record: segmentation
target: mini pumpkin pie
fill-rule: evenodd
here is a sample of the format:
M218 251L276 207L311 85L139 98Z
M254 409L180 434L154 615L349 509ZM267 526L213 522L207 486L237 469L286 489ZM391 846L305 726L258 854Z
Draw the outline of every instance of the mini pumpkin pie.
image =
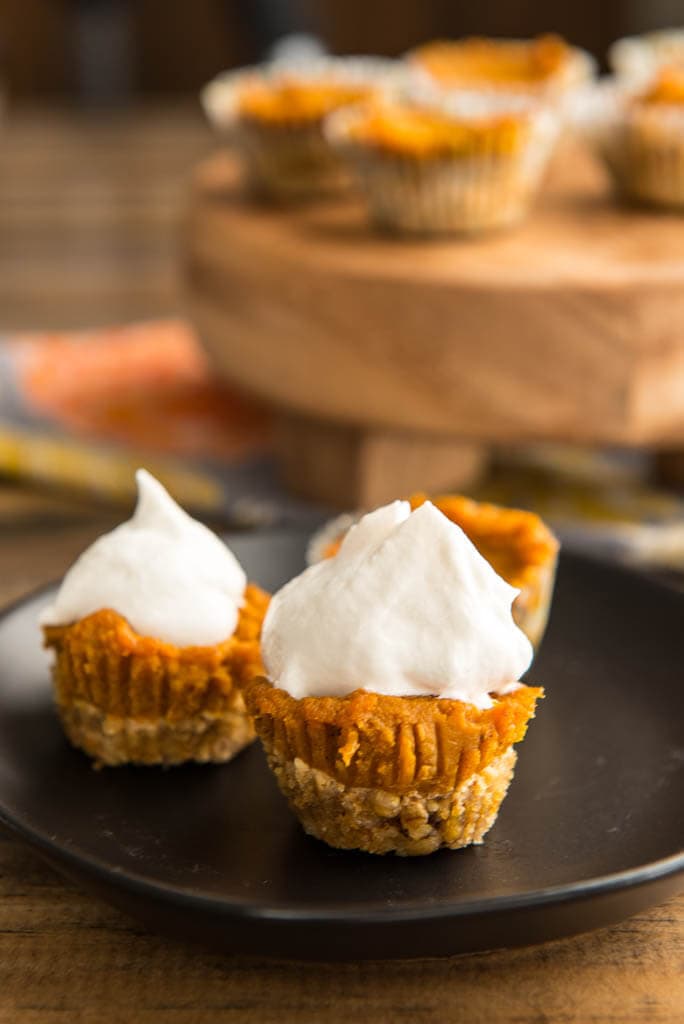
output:
M337 848L420 856L444 847L453 849L481 841L494 822L512 777L517 754L512 745L522 739L542 690L518 682L533 657L531 644L510 616L515 590L499 577L458 526L427 500L412 512L408 502L396 502L365 516L346 535L336 556L309 567L274 596L263 625L262 648L267 677L252 674L244 684L245 699L278 784L307 833Z
M519 591L512 605L513 619L536 647L540 644L548 618L554 585L559 544L552 532L536 514L525 510L506 508L494 504L478 502L461 495L447 495L432 498L432 504L452 522L459 526L481 554L504 580ZM313 537L307 557L311 563L337 554L345 534L354 521L354 517L347 515L336 518ZM428 500L425 494L415 494L409 499L411 508L416 509Z
M429 99L375 102L335 113L326 123L328 138L355 170L373 222L383 230L430 235L457 233L472 234L517 224L526 215L537 192L557 137L557 119L551 111L523 101L473 105L433 96Z
M544 35L530 40L508 39L493 39L473 37L456 40L437 40L420 46L408 54L409 63L424 73L431 82L445 89L460 89L532 96L547 99L562 95L591 77L595 63L587 53L569 45L557 35Z
M53 677L57 711L69 741L100 764L175 764L187 761L227 761L255 737L253 724L246 710L240 686L245 675L262 670L259 637L269 597L254 584L248 584L240 565L223 541L177 506L161 485L144 470L137 473L139 496L134 517L92 544L67 573L54 601L41 616L45 645L54 652Z
M360 102L396 85L402 72L398 62L373 58L321 58L296 65L266 65L220 75L206 86L202 94L203 105L210 119L232 142L243 160L248 185L255 194L277 199L301 198L337 189L349 183L345 167L325 137L322 128L325 116L347 105Z
M636 92L617 81L607 82L591 91L582 107L577 110L576 123L611 172L618 195L628 200L661 207L680 209L684 207L684 64L660 69L647 86Z

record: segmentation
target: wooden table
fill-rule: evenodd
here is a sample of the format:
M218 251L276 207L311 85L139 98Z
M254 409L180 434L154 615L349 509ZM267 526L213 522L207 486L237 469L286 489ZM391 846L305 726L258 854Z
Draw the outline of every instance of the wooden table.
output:
M632 1022L675 1024L684 1018L684 896L608 930L540 947L435 961L309 966L212 955L149 935L118 912L75 890L14 839L0 836L0 1024L153 1024L202 1024L266 1022L302 1024L358 1018L366 1022L471 1020L472 1024ZM185 171L211 143L193 111L168 109L105 121L27 111L8 126L0 163L0 327L73 326L172 311L176 306L173 265L174 236ZM0 484L0 602L4 603L61 572L90 540L113 524L113 515L93 505L40 497L7 484Z

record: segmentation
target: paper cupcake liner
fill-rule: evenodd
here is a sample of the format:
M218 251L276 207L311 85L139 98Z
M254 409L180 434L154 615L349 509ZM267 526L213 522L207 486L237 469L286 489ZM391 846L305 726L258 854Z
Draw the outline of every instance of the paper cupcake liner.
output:
M336 848L357 849L376 854L395 853L406 856L426 855L442 847L454 849L480 842L493 825L512 778L516 759L515 751L511 747L482 770L470 776L464 784L447 794L411 791L401 795L376 787L346 786L298 758L290 762L272 751L268 761L281 790L306 832Z
M325 140L320 122L271 126L245 122L235 129L234 141L244 160L246 186L254 195L284 201L339 191L349 186L352 179L347 167Z
M481 710L462 702L429 697L390 697L359 690L345 697L310 697L297 700L265 679L250 679L244 686L245 701L267 754L289 764L297 759L346 787L377 788L400 794L412 792L449 794L523 738L541 689L522 686L494 700L492 708Z
M676 106L664 104L640 105L633 100L633 90L613 80L587 92L581 105L577 106L573 118L575 126L603 161L611 174L617 193L629 200L667 208L681 209L684 205L684 110Z
M349 138L348 130L357 112L344 110L328 118L328 136L355 169L373 221L382 229L394 232L427 235L472 234L513 226L525 217L537 192L557 137L557 123L548 112L538 111L531 120L530 136L518 153L434 158L401 154L355 142Z
M232 144L244 163L246 185L255 195L285 201L342 190L351 183L351 176L343 161L329 143L323 131L323 119L264 121L239 116L238 100L240 89L252 79L270 80L285 75L315 81L320 78L352 84L369 84L384 92L399 89L407 74L399 62L377 58L352 57L344 58L319 57L295 61L290 60L219 75L202 90L201 99L208 118Z
M417 161L385 158L377 160L368 154L358 165L363 189L368 200L371 218L382 229L406 233L427 234L475 233L514 225L523 219L530 205L533 184L499 161L474 160L466 167L455 167L447 163L427 166Z
M520 591L513 604L513 618L536 648L541 642L549 615L556 575L558 541L538 516L528 511L504 508L490 503L480 503L459 495L432 498L437 508L463 529L481 553L504 579ZM312 538L307 549L307 560L310 565L335 554L345 533L361 516L346 513L325 524ZM515 562L515 569L503 564L492 551L495 542L501 553L509 552L506 560ZM425 495L415 495L410 500L414 508L425 500Z
M263 671L257 636L269 597L250 584L235 635L223 643L208 647L178 647L136 634L122 617L110 610L101 610L69 626L45 627L45 644L54 649L53 682L57 709L70 740L102 764L137 763L179 763L186 760L225 760L254 738L254 727L246 712L241 686L247 676Z
M667 113L653 110L646 116L630 119L621 133L605 151L605 157L613 173L619 191L625 196L636 201L664 207L684 208L684 110L674 117L667 117Z

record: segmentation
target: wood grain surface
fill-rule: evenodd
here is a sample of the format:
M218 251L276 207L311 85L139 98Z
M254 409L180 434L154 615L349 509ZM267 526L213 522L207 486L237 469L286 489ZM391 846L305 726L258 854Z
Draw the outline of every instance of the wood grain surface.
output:
M684 896L607 930L535 948L435 961L310 966L217 956L151 935L116 911L71 887L15 839L0 835L0 1024L320 1024L354 1019L374 1024L469 1021L475 1024L680 1024L684 1016ZM57 113L32 111L14 115L6 132L0 169L0 313L3 327L74 326L175 310L173 247L185 169L208 143L199 116L185 110L145 111L109 122ZM114 523L116 515L88 502L73 502L0 482L0 604L61 573L85 545Z
M9 107L0 126L2 149L0 164L0 330L87 327L154 316L179 309L176 268L177 236L192 166L213 148L213 138L193 101L142 108L131 113Z
M541 947L440 960L307 965L214 955L149 935L115 911L69 887L18 844L0 841L0 1021L4 1024L189 1024L323 1024L354 1019L373 1024L470 1021L474 1024L674 1024L681 1021L684 1002L684 900L673 901L610 930Z
M479 441L561 440L673 446L684 442L684 270L681 216L622 208L613 201L601 170L585 150L567 142L556 158L549 183L527 221L517 230L470 240L420 241L384 237L369 229L358 201L330 201L284 209L247 204L236 182L236 168L228 155L215 155L199 167L183 239L189 306L206 342L228 375L264 398L298 414L372 430L420 431Z

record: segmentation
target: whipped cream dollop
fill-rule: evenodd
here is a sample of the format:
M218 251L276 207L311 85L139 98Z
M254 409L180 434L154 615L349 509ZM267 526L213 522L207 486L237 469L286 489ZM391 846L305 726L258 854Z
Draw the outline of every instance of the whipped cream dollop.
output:
M428 501L412 513L408 502L398 500L367 515L349 530L336 557L314 564L282 588L272 599L262 630L262 656L271 682L297 698L309 696L343 696L359 688L385 695L406 696L428 695L465 701L482 709L492 706L490 694L509 693L532 661L532 645L512 619L511 605L519 591L501 579L460 528Z
M145 470L137 470L138 501L133 517L97 540L80 556L65 576L54 601L41 615L41 625L67 625L101 609L112 609L125 618L137 633L179 646L212 645L227 639L235 630L246 584L246 575L232 552L210 529L195 520L176 504L161 484Z

